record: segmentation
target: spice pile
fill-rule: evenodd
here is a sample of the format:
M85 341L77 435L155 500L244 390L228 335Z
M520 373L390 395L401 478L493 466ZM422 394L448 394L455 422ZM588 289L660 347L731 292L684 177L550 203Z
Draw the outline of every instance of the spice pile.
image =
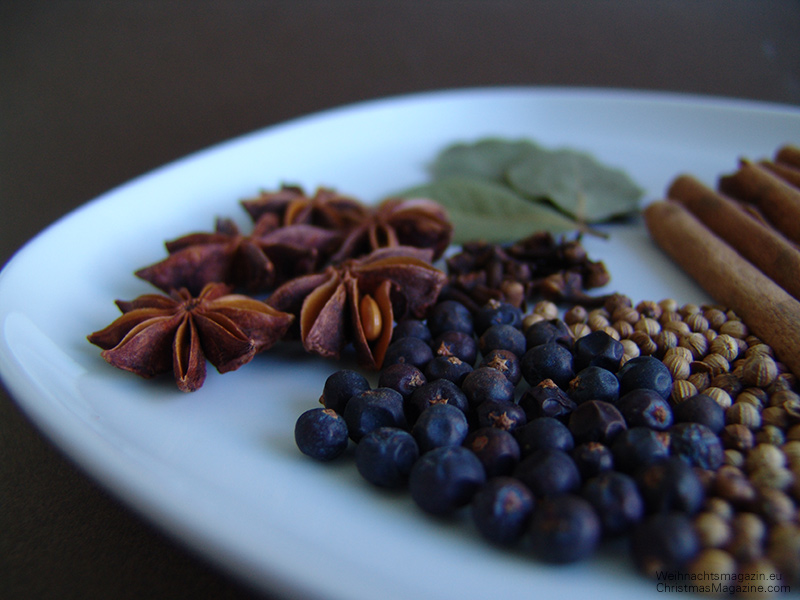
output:
M736 173L719 177L718 193L688 175L677 177L667 191L668 200L652 203L644 211L645 221L653 239L718 302L735 310L759 336L772 345L793 372L800 373L800 252L797 246L800 238L800 148L787 146L777 150L774 161L765 160L758 163L742 160Z
M356 466L365 479L379 486L406 486L421 509L438 516L456 513L466 507L477 530L493 544L527 546L542 561L570 562L591 556L602 538L630 535L633 561L644 574L683 572L720 575L729 584L749 574L765 573L786 586L800 577L800 533L797 502L800 497L800 396L795 392L797 380L731 310L679 304L673 300L632 304L625 296L611 295L601 308L572 307L562 314L553 302L539 301L528 316L510 304L493 300L474 313L452 300L437 302L426 321L409 320L399 323L375 389L356 371L339 370L327 380L320 400L325 407L311 408L297 419L295 438L302 452L325 461L341 455L352 439Z
M299 334L306 351L335 358L346 344L353 344L364 367L374 368L381 363L394 321L408 315L421 316L436 299L446 277L430 263L441 256L451 241L452 227L440 205L425 199L389 199L373 208L324 188L309 197L299 187L285 186L276 192L265 193L242 203L254 222L251 233L245 235L230 219L219 219L214 232L190 234L166 243L168 257L157 263L136 271L136 275L164 291L166 295L146 294L132 301L116 301L123 314L109 326L88 336L89 341L103 349L101 356L112 365L147 378L172 371L179 389L186 392L198 390L205 381L207 359L221 373L235 370L288 335ZM253 295L271 292L269 304Z
M229 220L219 219L214 232L190 234L167 243L168 257L135 273L165 292L116 303L123 314L108 327L88 336L109 363L147 378L173 371L179 390L195 391L203 384L207 360L221 372L233 371L281 340L297 339L308 352L333 358L352 345L362 367L378 371L375 387L359 372L340 368L327 379L319 402L296 419L295 440L302 453L325 462L349 455L365 480L379 487L406 488L420 509L435 516L463 515L490 544L524 547L544 562L569 563L591 557L604 539L628 536L634 565L645 575L696 577L694 590L763 598L766 587L800 585L800 400L796 373L800 373L800 308L797 286L800 258L790 226L800 220L772 212L773 200L762 204L763 190L787 210L800 205L795 177L800 171L800 151L788 147L760 165L743 162L739 173L721 178L719 194L686 175L674 180L668 200L648 205L644 217L654 239L720 303L714 306L682 305L674 300L633 302L623 294L589 295L611 279L602 262L590 260L578 238L555 237L552 232L629 213L637 206L639 190L618 173L601 172L628 195L606 213L601 195L582 205L561 197L558 212L543 203L537 183L517 168L551 154L525 142L483 141L446 150L433 165L437 178L426 188L464 206L501 184L513 186L496 206L479 199L477 212L459 211L463 222L479 223L489 205L496 219L508 219L505 209L523 201L528 215L546 214L552 228L510 243L472 238L443 259L444 271L434 266L455 238L449 215L433 200L392 198L373 208L324 188L310 196L290 185L242 203L254 223L248 235ZM587 171L598 167L584 156L566 155Z
M800 326L800 321L763 327L785 308L760 279L732 297L737 307L681 305L674 300L633 304L626 296L575 297L563 286L552 300L574 305L562 311L551 300L540 301L527 316L523 309L548 276L526 288L532 280L507 247L466 243L463 251L448 260L449 282L425 320L403 320L397 325L375 388L356 371L338 370L327 380L320 399L322 407L309 409L296 421L295 438L300 451L320 460L335 460L355 441L354 462L360 474L375 486L406 487L419 508L435 516L463 515L486 540L500 546L522 546L543 561L563 563L591 557L603 539L628 536L632 560L640 572L656 578L679 574L691 591L765 598L800 584L800 406L794 362L797 335L785 340L778 335ZM708 250L706 233L688 236L677 233L657 204L645 214L655 240L685 257L680 262L717 282L728 278L734 290L742 284L733 255ZM746 218L765 227L749 209ZM534 235L526 244L548 239ZM663 243L667 231L677 239Z

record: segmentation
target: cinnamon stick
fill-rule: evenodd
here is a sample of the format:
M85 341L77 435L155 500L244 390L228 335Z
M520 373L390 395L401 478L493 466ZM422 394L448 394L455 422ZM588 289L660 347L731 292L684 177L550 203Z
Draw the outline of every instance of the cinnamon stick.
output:
M741 160L739 169L735 173L719 177L718 189L725 194L757 205L774 226L791 240L800 244L800 189L794 187L758 164L745 160Z
M679 202L691 212L705 225L794 297L800 300L800 251L785 238L774 230L747 213L732 200L716 192L690 175L681 175L674 180L667 191L668 197Z
M763 160L759 162L759 164L795 187L800 188L800 167L794 167L788 164L788 163Z
M796 168L800 168L800 147L791 145L787 145L778 149L775 156L775 162L785 163Z
M710 230L677 201L656 201L644 209L645 223L653 239L674 261L719 303L733 310L747 325L751 331L774 349L778 357L793 373L800 373L800 303Z

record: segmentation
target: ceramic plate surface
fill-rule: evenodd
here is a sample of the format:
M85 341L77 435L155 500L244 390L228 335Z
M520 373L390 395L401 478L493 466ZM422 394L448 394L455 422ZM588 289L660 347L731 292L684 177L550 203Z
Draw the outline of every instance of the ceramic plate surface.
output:
M134 270L164 257L163 241L193 231L211 230L215 216L228 216L248 225L238 201L286 182L312 189L322 184L370 202L426 179L426 163L447 144L488 136L529 137L548 147L569 146L594 153L602 161L625 169L646 191L647 200L659 198L677 173L689 172L713 186L719 174L732 171L740 157L767 158L782 144L800 141L800 109L723 99L618 91L533 88L502 88L435 92L367 102L320 113L252 133L165 166L105 194L54 224L17 253L0 275L0 376L27 415L67 454L104 485L147 518L227 568L273 593L341 600L547 597L659 598L657 585L634 574L624 549L613 547L585 564L559 568L541 564L520 553L499 551L482 542L465 522L441 522L427 517L404 495L377 491L359 478L350 455L335 464L318 464L300 454L293 442L294 422L301 412L316 405L326 377L341 364L309 357L292 346L265 353L235 373L220 375L211 368L203 389L190 395L178 392L170 377L148 382L108 366L85 336L109 323L119 314L112 300L133 298L154 288L132 276ZM672 297L681 302L707 302L706 295L655 248L641 225L610 228L611 239L585 238L591 257L605 260L613 278L610 287L639 300Z

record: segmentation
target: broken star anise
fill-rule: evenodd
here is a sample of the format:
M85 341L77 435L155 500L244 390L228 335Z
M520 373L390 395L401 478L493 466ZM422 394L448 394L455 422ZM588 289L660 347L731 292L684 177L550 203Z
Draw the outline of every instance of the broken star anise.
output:
M279 287L267 301L278 310L293 313L298 316L300 338L306 351L323 356L337 358L348 343L352 343L359 363L366 368L379 369L390 341L395 321L406 315L423 318L430 307L435 303L446 278L444 273L430 264L433 251L409 247L396 246L379 249L360 259L351 259L327 268L323 272L296 278Z
M298 224L312 225L332 230L348 230L362 221L369 213L367 207L357 200L340 194L331 189L319 187L312 196L307 196L302 187L297 186L283 185L277 192L262 191L257 197L240 202L254 222L279 227Z
M235 223L228 219L217 219L214 232L190 234L165 243L169 256L161 261L136 271L136 275L164 291L185 288L195 295L208 283L217 282L227 283L253 294L266 291L295 276L315 271L323 260L337 247L340 240L340 233L309 225L300 224L276 229L266 222L257 224L249 235L243 234Z
M247 296L230 293L231 288L225 284L214 283L206 285L195 298L185 289L172 291L169 295L147 294L130 301L116 301L123 314L107 327L89 335L87 340L103 349L101 356L112 365L147 378L172 371L179 389L186 392L198 390L206 379L206 359L221 373L235 370L251 360L255 354L270 347L283 337L294 319L293 315L279 311L266 303Z
M411 199L397 198L390 198L373 208L366 218L348 232L338 251L334 255L332 260L336 262L366 254L378 248L405 246L428 249L432 251L432 260L439 258L448 247L452 238L453 227L446 212L441 205L432 200L420 198Z

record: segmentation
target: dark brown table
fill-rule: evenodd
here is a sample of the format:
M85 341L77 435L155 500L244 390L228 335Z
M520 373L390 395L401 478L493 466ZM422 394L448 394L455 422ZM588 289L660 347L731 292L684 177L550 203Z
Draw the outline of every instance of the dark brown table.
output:
M316 110L364 99L432 89L512 84L636 88L706 94L800 104L800 4L795 0L622 0L592 1L454 0L398 1L339 0L132 2L5 0L0 11L0 264L43 227L96 195L164 163L227 138ZM5 393L0 399L0 596L11 599L82 598L263 598L151 526L92 481L34 429Z

